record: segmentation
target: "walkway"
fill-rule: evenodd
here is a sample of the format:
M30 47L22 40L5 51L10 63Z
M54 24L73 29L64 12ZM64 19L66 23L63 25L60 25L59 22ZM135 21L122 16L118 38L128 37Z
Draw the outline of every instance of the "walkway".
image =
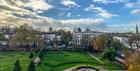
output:
M89 52L86 53L88 54L93 58L99 62L99 63L104 64L100 59L96 57L92 54Z

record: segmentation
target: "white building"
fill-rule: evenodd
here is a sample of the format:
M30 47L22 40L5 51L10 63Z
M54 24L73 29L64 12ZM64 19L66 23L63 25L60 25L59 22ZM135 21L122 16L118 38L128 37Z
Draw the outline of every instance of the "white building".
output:
M3 45L7 45L8 43L9 38L10 40L10 36L11 38L14 33L15 33L14 28L7 26L0 26L0 33L1 33L4 35L4 39L6 39L2 41L1 39L0 44Z
M115 39L119 40L120 43L124 46L130 48L130 46L128 42L128 37L124 37L114 36L113 39Z
M137 49L140 45L140 39L138 42L137 40L132 43L132 48L130 45L128 42L130 42L128 40L130 36L129 37L119 36L115 36L112 38L119 40L122 45L128 48ZM137 38L140 37L139 31L138 30L138 26L136 24L136 30L135 34L137 35ZM137 42L138 44L139 45L136 44ZM132 34L131 33L131 35L132 35Z
M42 38L45 42L46 43L50 43L55 39L57 39L59 42L61 40L61 36L57 36L55 33L49 32L42 32L41 36Z
M53 41L53 39L57 36L53 33L49 33L46 32L42 33L43 40L44 39L45 39Z
M82 42L83 35L87 35L88 39L89 46L90 45L91 45L93 41L93 38L97 36L103 34L101 32L87 31L85 32L74 32L73 35L73 43L78 46L82 45L81 40Z

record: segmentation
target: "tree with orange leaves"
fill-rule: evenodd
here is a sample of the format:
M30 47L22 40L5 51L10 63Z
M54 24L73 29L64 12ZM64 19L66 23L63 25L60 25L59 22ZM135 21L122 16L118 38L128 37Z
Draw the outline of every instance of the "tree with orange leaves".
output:
M93 39L93 48L98 51L103 51L103 50L105 47L107 43L107 39L106 35L100 35L96 37Z
M140 71L140 52L139 51L135 51L133 52L126 57L125 62L126 67L128 71Z

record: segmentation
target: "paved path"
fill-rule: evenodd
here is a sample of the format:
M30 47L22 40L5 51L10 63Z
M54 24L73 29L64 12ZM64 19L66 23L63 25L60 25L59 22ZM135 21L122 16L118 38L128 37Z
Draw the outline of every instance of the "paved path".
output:
M90 56L99 62L99 63L104 64L100 59L96 57L92 54L89 52L87 52Z

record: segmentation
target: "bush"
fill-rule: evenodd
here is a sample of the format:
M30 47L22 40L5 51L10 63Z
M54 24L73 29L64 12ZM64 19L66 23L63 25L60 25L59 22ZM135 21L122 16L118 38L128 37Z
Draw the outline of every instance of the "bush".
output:
M40 59L44 57L44 55L42 51L41 51L39 55L39 57Z
M36 71L34 62L32 60L29 65L27 70L30 71Z
M17 61L15 62L13 71L21 71L20 61L19 60L15 60Z
M32 59L34 56L33 52L30 52L29 58Z

